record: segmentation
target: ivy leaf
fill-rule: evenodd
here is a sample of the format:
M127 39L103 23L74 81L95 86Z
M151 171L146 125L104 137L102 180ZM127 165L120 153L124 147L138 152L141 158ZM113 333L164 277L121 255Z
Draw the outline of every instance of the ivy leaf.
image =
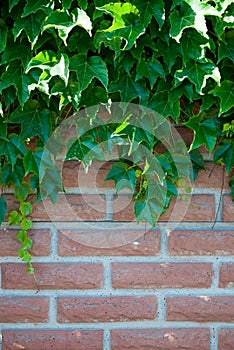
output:
M187 62L191 60L195 60L199 58L204 58L205 54L204 48L202 47L208 43L207 39L203 37L200 33L193 29L187 29L189 30L185 30L183 35L181 39L182 57L184 65L186 66Z
M48 16L52 11L54 7L54 0L38 0L30 1L32 0L27 0L27 3L24 8L24 13L23 11L22 17L25 17L31 14L35 14L38 10L39 9L43 10Z
M138 9L133 5L129 3L122 3L118 2L114 3L107 4L101 7L97 7L97 11L98 10L112 16L113 18L113 22L111 26L107 29L98 31L99 37L97 44L100 48L101 43L104 42L108 47L112 43L116 51L119 51L120 49L127 50L131 48L135 43L137 38L142 35L146 31L143 25L140 21L140 15ZM121 48L123 38L125 42Z
M216 162L223 159L224 162L226 167L226 174L228 175L230 172L234 167L234 140L232 139L225 139L221 141L221 142L216 148L214 154L214 161Z
M161 78L165 79L165 75L164 70L162 65L159 61L155 59L151 59L148 61L142 60L137 64L136 71L137 69L136 80L142 79L140 78L146 77L149 79L151 88L152 89L158 77L163 77Z
M74 27L79 26L85 29L89 34L91 36L92 25L91 21L89 17L84 10L78 9L80 8L75 8L70 14L66 11L60 10L53 11L51 14L43 24L43 31L48 29L50 28L54 28L58 30L59 37L63 40L64 44L67 45L67 39L69 34L72 30Z
M10 10L10 13L14 6L15 6L21 1L19 0L9 0L9 12Z
M141 19L142 20L145 27L147 27L150 22L152 18L152 16L154 16L159 25L160 29L161 29L164 23L165 18L165 14L164 3L162 0L134 0L133 3L138 9L140 13Z
M136 174L134 169L133 168L129 168L128 164L119 162L113 164L111 169L107 175L105 179L105 181L110 180L114 180L116 188L117 193L119 193L122 189L127 188L128 188L132 191L134 191L136 183Z
M2 92L2 90L7 88L13 85L16 89L16 93L20 102L21 106L28 100L29 96L30 96L28 87L30 84L34 84L36 82L32 74L31 73L27 74L25 74L24 70L20 61L19 60L15 60L15 61L10 62L8 67L6 71L2 74L0 84L0 92Z
M73 56L70 61L70 70L75 71L76 71L77 76L79 81L81 91L87 88L88 86L94 78L97 78L103 85L107 90L108 82L108 71L105 63L102 59L101 57L96 56L92 56L88 58L87 57L86 55L82 54L78 54L74 56Z
M73 1L74 0L62 0L62 6L65 10L70 9L71 5Z
M4 21L1 18L0 21L0 53L3 52L6 46L7 39L7 35L8 31L7 26L6 26Z
M170 22L171 26L170 33L171 37L175 39L178 43L179 42L185 28L187 28L194 27L195 21L195 13L191 8L191 7L184 2L182 3L181 4L181 9L174 9L174 10L170 15Z
M6 215L7 209L7 204L5 198L1 197L0 198L0 226L2 222L3 222Z
M233 31L226 33L225 41L221 41L219 46L218 49L218 61L219 63L222 59L229 58L234 64L234 31Z
M46 51L42 51L30 60L30 61L27 68L27 72L28 72L33 68L38 68L48 73L50 77L57 76L64 80L64 81L67 86L69 75L69 60L67 55L63 53L56 55L53 51L49 50L44 50ZM47 73L46 77L48 81Z
M220 80L221 78L219 70L213 63L209 62L199 62L194 60L190 60L184 69L178 70L176 71L175 76L175 86L176 86L186 78L194 84L196 88L196 92L200 94L203 94L202 89L206 86L207 78L211 78L216 81L217 84L220 84Z
M31 14L25 17L21 18L21 17L16 20L12 31L15 39L19 36L24 29L29 41L32 45L32 49L35 44L38 38L41 33L41 26L46 17L46 16L45 12L41 11L37 11L36 14Z
M158 198L151 198L149 199L139 199L135 201L134 206L134 212L138 223L145 220L145 221L149 222L154 227L159 217L163 211L163 206L161 202L156 199Z
M23 156L24 153L26 153L26 149L19 136L15 134L11 134L8 140L5 139L0 137L0 153L1 155L5 155L7 158L9 163L11 164L12 168L13 169L19 156Z
M39 173L39 170L36 162L34 156L34 152L33 152L30 150L28 150L26 154L25 152L24 159L24 163L25 173L26 177L30 172L33 172L37 174Z
M234 82L227 80L223 80L225 81L222 81L220 86L216 86L213 90L208 93L210 93L215 96L216 96L221 100L220 107L219 115L227 111L234 106Z
M33 100L29 100L24 106L22 110L19 106L11 115L8 120L8 123L20 123L22 127L21 133L20 135L23 140L30 138L37 135L45 142L47 141L50 135L51 131L51 112L47 109L40 109L39 101Z
M217 130L215 120L214 118L204 118L204 113L203 113L199 116L191 117L188 122L185 123L185 125L194 131L194 138L192 143L190 147L190 151L199 147L204 144L209 152L213 152L212 151L216 143L217 135Z
M147 101L149 96L149 92L146 88L144 82L143 84L137 81L131 76L127 74L120 74L121 78L111 83L109 90L109 92L114 92L119 91L123 102L131 102L134 98L139 98L143 106L144 105L145 105Z

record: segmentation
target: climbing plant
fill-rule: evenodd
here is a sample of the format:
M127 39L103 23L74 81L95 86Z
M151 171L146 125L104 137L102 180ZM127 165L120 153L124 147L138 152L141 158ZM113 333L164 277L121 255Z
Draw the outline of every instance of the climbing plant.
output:
M15 199L19 201L19 210L9 213L9 223L22 225L17 237L22 245L18 255L27 263L29 273L33 271L28 250L32 246L26 231L32 226L27 217L33 210L27 195L35 193L37 200L48 196L55 204L59 190L63 191L61 175L54 161L59 144L53 149L48 149L47 142L61 123L75 113L85 108L90 111L77 121L77 139L67 147L66 159L77 158L87 167L93 160L106 159L106 153L110 153L116 144L120 149L120 159L113 164L107 178L115 181L117 192L127 186L133 193L137 221L145 220L154 225L161 214L168 208L171 198L178 195L177 187L186 182L183 178L191 176L186 171L180 174L175 164L189 155L194 168L194 176L205 166L199 147L204 145L208 151L213 153L213 161L224 166L228 175L234 166L234 12L233 0L141 0L121 1L91 0L5 0L0 3L0 149L1 156L0 171L0 182L3 188L15 185ZM172 154L169 149L157 149L163 142L154 131L162 126L162 118L174 126L182 125L193 131L193 140L185 152L177 142L177 154ZM114 101L134 104L155 112L148 119L143 112L136 116L126 107L113 112ZM0 222L4 221L7 211L7 204L3 194L0 198ZM100 116L104 110L114 117L101 125ZM234 177L230 180L231 191L234 198ZM141 154L142 147L148 151Z

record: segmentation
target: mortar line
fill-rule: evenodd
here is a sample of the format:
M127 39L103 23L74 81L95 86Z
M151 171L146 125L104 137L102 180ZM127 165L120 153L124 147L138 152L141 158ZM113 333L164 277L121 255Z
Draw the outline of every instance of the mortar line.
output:
M109 221L113 221L113 215L114 217L113 208L113 203L114 197L112 193L108 193L105 195L106 203L105 216L105 220Z
M216 326L214 326L210 328L210 350L218 350L218 327Z
M103 332L103 350L111 350L111 339L110 330L104 329Z

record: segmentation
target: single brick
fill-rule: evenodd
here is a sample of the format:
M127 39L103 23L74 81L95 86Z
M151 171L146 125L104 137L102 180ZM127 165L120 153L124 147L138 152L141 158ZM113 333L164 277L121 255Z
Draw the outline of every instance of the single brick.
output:
M220 267L220 276L219 287L223 288L230 287L228 288L233 288L234 286L234 264L225 264Z
M219 330L218 345L218 350L233 350L234 344L234 329L232 328L224 328Z
M45 200L36 204L33 204L33 210L30 218L35 221L80 221L84 220L87 221L91 221L104 220L105 218L106 205L104 196L96 195L90 195L60 194L57 201L55 206L50 200ZM15 200L13 194L7 194L3 196L7 202L9 212L17 209L19 205ZM35 197L30 196L29 200L33 202L35 201Z
M62 350L85 350L89 349L96 350L102 350L102 331L96 330L83 330L76 329L72 330L15 330L13 331L9 330L3 331L3 339L2 350L15 350L19 349L32 350L47 350L51 349Z
M234 202L232 200L230 195L226 195L224 196L223 197L223 221L229 222L233 222L234 220Z
M167 310L166 312L168 321L181 321L204 322L234 322L234 297L225 296L221 297L200 296L198 297L167 297Z
M213 195L193 195L190 200L190 196L186 199L182 199L182 197L178 197L177 199L173 199L166 213L162 215L159 219L159 221L164 221L168 222L181 221L187 222L196 221L203 222L210 221L214 221L215 217L215 201ZM134 212L134 204L130 195L120 195L115 197L114 204L114 220L119 221L131 221L135 221Z
M0 323L16 323L20 322L25 323L39 323L48 321L48 310L49 306L48 299L44 298L16 298L14 297L10 298L6 297L2 297L0 300Z
M97 189L106 188L114 188L114 181L110 180L104 181L107 174L111 168L112 162L93 162L89 168L87 172L84 168L81 162L77 161L67 161L63 163L62 171L63 183L65 187L74 187L94 189L99 188Z
M29 251L32 255L37 256L46 256L50 255L50 231L46 230L31 230L27 232L29 237L33 242L33 247ZM17 239L17 230L0 229L0 256L17 256L18 249L22 246Z
M122 297L106 297L92 298L94 297L86 298L58 298L58 322L62 323L65 322L79 323L88 322L119 322L143 320L151 320L156 318L157 312L157 302L156 297L152 296L136 297L120 296Z
M194 186L194 188L211 188L218 189L222 188L228 190L229 188L228 182L230 181L230 176L226 176L224 167L221 166L217 164L213 164L212 162L206 162L205 165L206 170L203 170L199 171L198 176L195 181Z
M114 263L112 266L112 284L114 288L187 288L202 288L211 286L212 268L211 264L203 263L163 263L159 264L155 263Z
M142 256L153 256L159 253L160 247L160 232L158 231L128 230L97 230L93 231L75 230L63 230L59 232L59 255L64 256Z
M114 350L165 350L193 350L197 349L204 350L210 350L210 337L209 330L205 328L203 329L196 328L174 329L148 329L126 330L111 330L111 349Z
M25 266L21 264L5 263L7 264L2 264L2 289L33 289L37 288L42 289L89 289L102 287L102 265L98 264L65 264L61 263L56 264L52 263L40 264L33 264L38 285L36 287L33 277L27 273Z
M169 233L168 242L168 246L169 254L174 255L234 255L234 231L218 231L186 230L176 230Z

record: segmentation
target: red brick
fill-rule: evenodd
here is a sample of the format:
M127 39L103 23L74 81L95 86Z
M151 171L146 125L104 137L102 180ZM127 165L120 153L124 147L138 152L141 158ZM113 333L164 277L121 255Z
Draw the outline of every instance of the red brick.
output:
M51 349L62 350L66 349L67 350L85 350L89 349L96 350L102 350L102 331L96 330L81 330L76 329L72 330L17 330L11 331L9 330L3 331L3 339L2 350L15 350L19 349L32 350L47 350Z
M189 221L187 222L196 221L200 222L207 221L213 221L215 218L215 203L213 195L193 195L191 199L183 199L179 196L176 200L172 200L171 204L167 212L159 218L159 221L165 221L169 222L178 221ZM134 212L134 203L130 199L130 195L121 195L116 197L114 201L114 220L119 221L135 221Z
M80 221L85 220L89 221L104 220L105 218L105 200L104 196L96 195L82 195L60 194L56 205L52 204L50 200L45 200L36 204L33 204L33 211L30 217L33 221ZM15 200L13 195L7 194L3 196L6 198L8 206L8 211L15 210L18 208L18 204ZM34 201L34 198L31 196L28 200Z
M177 231L173 231L169 233L168 244L169 254L174 255L234 255L234 231L230 231L226 230L218 231L187 230L179 230Z
M203 170L199 171L197 179L195 181L194 188L208 188L221 189L223 186L223 189L227 190L229 189L229 185L228 184L230 180L230 176L226 176L224 167L221 166L217 164L213 164L212 162L206 162L205 165L206 170Z
M210 350L210 335L208 329L191 328L179 329L157 329L152 329L122 330L113 330L111 333L111 349L114 350L176 350L193 350L197 349L204 350Z
M223 197L223 221L229 222L233 222L234 220L234 202L232 200L230 195L226 195L224 196Z
M33 277L27 273L25 266L21 264L16 264L8 263L6 264L2 264L2 289L34 289L38 287L40 289L89 289L102 287L102 266L99 264L59 264L50 263L44 264L33 264L38 285L36 287Z
M80 230L64 230L59 232L59 255L64 256L109 256L150 256L158 254L160 249L160 235L159 231L148 231L146 232L142 230L113 230L115 231L107 230L88 231Z
M20 322L25 323L33 323L48 322L48 310L49 304L47 298L17 298L0 298L0 323L15 323Z
M160 264L148 263L114 263L112 266L112 283L114 288L182 288L189 287L202 288L210 286L212 273L211 268L211 264L195 263L164 263Z
M79 323L92 322L119 322L143 320L151 320L156 318L157 310L157 303L156 298L152 296L138 297L133 297L121 296L121 297L79 298L58 298L58 322L62 323L65 322Z
M234 322L234 297L219 297L201 296L199 297L171 297L167 298L167 321L182 321L205 322Z
M50 232L47 230L31 230L27 232L29 237L33 242L33 247L29 251L32 255L37 256L48 256L50 253ZM16 236L18 231L16 230L0 229L0 256L17 256L18 254L17 252L21 245L18 241Z
M220 267L220 278L219 287L224 288L228 287L233 288L234 284L234 264L225 264Z
M83 166L81 162L75 161L67 161L63 163L62 173L63 177L63 183L65 187L93 188L114 188L114 181L110 180L104 181L107 174L110 171L112 163L110 162L93 162L86 173Z
M234 338L234 329L232 328L224 328L219 330L218 346L218 350L233 350Z

